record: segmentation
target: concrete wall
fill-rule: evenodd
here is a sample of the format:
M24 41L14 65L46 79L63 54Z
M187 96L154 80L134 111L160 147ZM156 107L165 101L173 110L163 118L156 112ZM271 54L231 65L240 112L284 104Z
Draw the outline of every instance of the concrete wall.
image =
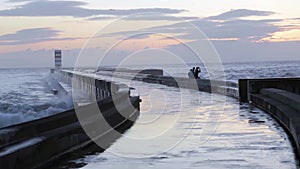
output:
M249 101L249 97L248 93L259 93L260 89L265 88L275 88L285 90L293 93L300 94L300 78L273 78L269 79L240 79L239 82L239 89L240 101L243 102L247 102Z
M278 78L274 79L243 79L239 81L239 90L241 98L240 99L241 102L249 102L255 106L260 108L271 114L288 132L292 137L295 144L295 149L297 152L297 156L300 157L300 109L300 78Z
M112 96L113 95L119 90L119 86L118 84L107 81L100 79L94 78L90 76L82 75L84 74L75 73L72 71L62 70L58 70L57 74L63 77L61 79L70 84L75 88L87 92L87 94L94 95L98 101Z
M105 71L116 72L125 73L140 74L144 74L157 75L162 76L163 74L163 70L161 69L143 69L139 70L135 69L121 68L100 68L96 71Z
M277 89L262 89L260 94L251 94L250 99L251 97L252 104L264 110L272 115L280 123L286 128L288 132L292 137L295 144L295 149L297 152L297 156L300 157L300 121L300 111L299 107L300 105L299 100L300 102L300 96L289 92Z
M162 84L163 85L174 87L178 87L197 90L211 93L215 93L232 97L237 98L239 98L238 88L238 84L233 82L226 81L222 81L206 79L196 79L177 77L166 76L149 74L137 74L123 73L111 71L101 71L96 73L99 74L107 76L113 76L115 77L127 79L141 81L148 83Z
M101 89L106 91L111 88L111 84L115 85L116 88L110 91L110 93L99 97L99 102L80 107L75 111L74 109L52 116L20 124L7 127L0 129L0 169L17 169L46 168L54 162L60 159L67 154L95 143L93 141L100 141L102 146L100 149L105 149L109 147L113 141L115 141L120 135L116 135L108 134L120 128L124 131L124 126L129 127L139 117L139 97L130 97L129 93L129 89L124 89L124 85L113 84L112 82L105 83L100 80L92 80L89 78L76 75L76 79L81 79L86 81L82 83L78 81L79 84L83 89L96 92L95 88ZM97 127L92 136L85 133L84 129L91 126L95 126ZM103 118L98 119L99 113L93 108L98 107ZM77 116L81 116L86 117L79 122ZM90 85L96 82L98 86L93 88ZM130 103L124 102L124 101L129 99ZM68 77L73 76L68 73Z

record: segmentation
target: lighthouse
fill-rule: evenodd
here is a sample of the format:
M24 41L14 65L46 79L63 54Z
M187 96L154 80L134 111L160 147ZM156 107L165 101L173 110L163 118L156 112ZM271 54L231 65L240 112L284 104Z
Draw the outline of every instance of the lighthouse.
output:
M55 69L61 69L62 65L62 51L60 50L55 50L54 54L55 62Z

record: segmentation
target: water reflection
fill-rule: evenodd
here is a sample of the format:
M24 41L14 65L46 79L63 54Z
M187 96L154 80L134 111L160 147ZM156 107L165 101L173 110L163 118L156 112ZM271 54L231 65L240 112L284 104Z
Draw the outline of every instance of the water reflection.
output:
M226 98L225 104L218 100L211 100L211 94L193 91L185 89L182 92L177 89L153 84L147 84L140 82L134 82L133 86L139 91L141 98L146 100L141 103L141 115L136 124L123 137L118 140L105 152L101 154L91 155L84 157L76 162L86 162L88 164L82 168L86 169L103 168L107 169L122 168L213 168L290 168L296 168L293 150L287 136L281 127L270 116L258 109L246 104L240 105L237 100L230 98ZM149 92L160 88L168 99L165 109L161 106L164 98L159 91L153 94L156 101L152 102L149 99ZM185 93L189 96L192 92L195 97L185 97ZM206 129L208 125L210 128Z

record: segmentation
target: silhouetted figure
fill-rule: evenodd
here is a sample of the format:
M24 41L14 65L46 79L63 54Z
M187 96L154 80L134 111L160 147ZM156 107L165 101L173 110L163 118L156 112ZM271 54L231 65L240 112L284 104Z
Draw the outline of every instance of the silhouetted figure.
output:
M194 77L197 79L199 79L199 75L201 72L201 71L200 67L196 67L194 74Z
M188 77L191 78L195 78L195 67L192 68L192 70L191 68L188 74Z

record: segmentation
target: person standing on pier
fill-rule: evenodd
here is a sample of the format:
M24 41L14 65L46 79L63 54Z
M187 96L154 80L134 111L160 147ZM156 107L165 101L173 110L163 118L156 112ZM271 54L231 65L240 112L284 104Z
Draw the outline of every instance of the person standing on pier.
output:
M188 77L191 78L195 78L195 67L194 67L191 69L190 70L188 73Z
M191 78L199 79L199 75L201 72L201 71L200 67L195 67L197 68L193 67L192 70L191 68L188 74L188 77Z
M199 75L201 72L201 71L200 67L196 67L194 74L195 78L198 79L200 78Z

